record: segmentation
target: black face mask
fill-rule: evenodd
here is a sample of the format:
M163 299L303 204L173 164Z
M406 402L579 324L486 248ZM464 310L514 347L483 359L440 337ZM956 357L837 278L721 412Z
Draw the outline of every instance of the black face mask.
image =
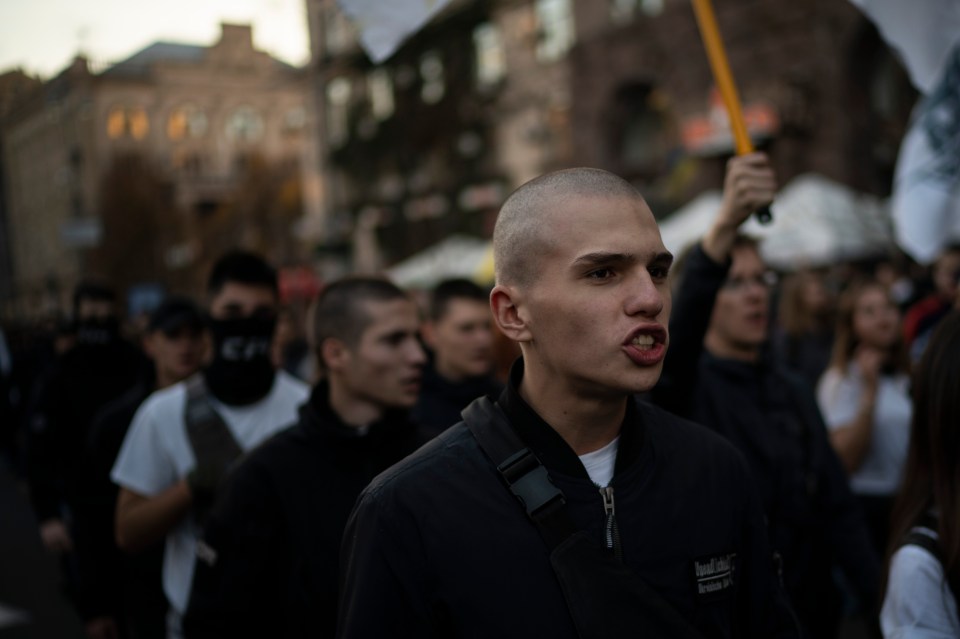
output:
M107 318L95 318L78 320L76 324L76 338L77 344L92 346L103 346L111 344L118 340L120 331L119 320L115 317L109 317Z
M271 359L271 346L277 318L272 317L251 317L224 320L208 319L215 354L212 361L203 373L209 389L214 396L225 403L233 405L244 405L254 403L267 395L273 386L275 372Z

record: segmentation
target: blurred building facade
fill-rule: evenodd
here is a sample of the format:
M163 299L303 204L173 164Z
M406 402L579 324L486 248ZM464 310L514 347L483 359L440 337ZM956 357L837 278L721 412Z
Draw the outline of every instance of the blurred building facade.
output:
M258 248L279 261L299 249L294 227L302 214L301 178L311 156L305 74L254 48L250 26L223 24L220 39L210 47L157 42L118 63L99 67L82 57L20 102L3 121L3 156L12 282L2 301L5 312L29 316L63 307L77 279L97 275L124 290L149 280L192 292L202 271L219 250L235 244Z
M455 0L384 63L373 66L357 44L356 32L333 0L306 0L312 51L313 92L318 118L321 205L314 223L322 254L362 271L392 263L457 231L488 237L500 202L513 188L544 171L573 166L596 166L620 174L640 188L659 217L673 211L707 187L719 188L733 146L689 0ZM717 0L715 6L754 142L772 157L782 183L803 172L816 172L865 192L889 194L896 152L916 96L901 68L867 20L850 3L813 0Z

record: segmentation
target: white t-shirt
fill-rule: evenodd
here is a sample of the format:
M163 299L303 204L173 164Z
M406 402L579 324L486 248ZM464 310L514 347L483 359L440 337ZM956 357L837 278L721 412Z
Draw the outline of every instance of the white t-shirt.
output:
M590 478L597 486L604 487L608 486L613 477L619 440L619 435L616 438L602 448L592 452L579 456L580 460L587 472Z
M147 497L157 495L184 477L196 464L186 431L184 419L186 396L186 386L182 382L152 394L139 408L132 421L111 474L112 480L121 487ZM308 399L309 387L280 370L269 394L259 402L245 406L228 406L211 397L212 403L241 447L248 450L282 428L293 424L297 417L298 407ZM193 575L196 543L201 531L189 515L167 534L163 564L163 587L172 608L181 615L185 612Z
M880 617L881 628L885 639L952 639L960 636L960 623L955 598L945 580L942 566L938 560L924 548L909 544L903 546L894 553L891 559L889 578ZM932 537L936 538L934 531L928 531Z
M879 382L873 416L873 428L872 437L860 466L850 479L851 489L855 494L881 496L895 494L899 487L908 448L912 406L909 394L909 378L905 373L893 376L881 375ZM832 367L820 379L817 389L817 398L825 423L832 431L853 421L858 413L863 387L862 376L855 362L851 362L845 375Z

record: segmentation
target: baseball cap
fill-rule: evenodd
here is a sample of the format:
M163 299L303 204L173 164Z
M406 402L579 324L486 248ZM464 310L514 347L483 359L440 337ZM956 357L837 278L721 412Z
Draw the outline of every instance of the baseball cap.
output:
M180 296L169 296L151 313L147 327L147 332L163 331L167 336L172 335L183 328L189 328L199 331L203 330L204 326L203 317L199 308L193 301L186 297Z

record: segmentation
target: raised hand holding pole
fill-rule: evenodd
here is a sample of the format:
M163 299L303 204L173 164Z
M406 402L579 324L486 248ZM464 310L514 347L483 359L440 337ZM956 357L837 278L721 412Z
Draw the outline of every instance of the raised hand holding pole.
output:
M692 0L700 31L716 83L727 111L734 139L737 156L751 153L754 149L747 132L740 101L710 0ZM767 224L773 220L769 205L757 209L755 214L759 222Z

